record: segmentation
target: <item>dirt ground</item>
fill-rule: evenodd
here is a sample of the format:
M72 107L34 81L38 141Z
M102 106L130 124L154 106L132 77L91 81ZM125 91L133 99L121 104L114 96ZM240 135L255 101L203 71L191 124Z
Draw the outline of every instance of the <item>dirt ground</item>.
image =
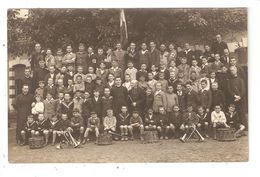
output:
M15 144L15 129L11 128L9 131L9 162L12 163L95 163L93 162L102 163L124 163L138 162L142 163L151 162L221 162L248 161L248 137L246 136L242 137L236 141L230 142L220 142L209 139L201 143L194 141L187 143L183 143L178 140L161 140L157 143L151 144L143 144L138 140L127 142L113 141L113 145L99 146L91 142L79 148L65 148L58 150L53 146L50 145L41 149L36 149L32 150L27 146L22 147Z

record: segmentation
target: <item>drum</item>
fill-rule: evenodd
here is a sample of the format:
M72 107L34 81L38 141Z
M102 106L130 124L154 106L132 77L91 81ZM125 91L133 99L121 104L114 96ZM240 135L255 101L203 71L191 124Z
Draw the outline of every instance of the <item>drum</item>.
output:
M44 137L42 136L36 136L29 138L28 144L29 142L29 148L32 149L38 149L44 147Z
M154 143L158 142L158 132L156 131L144 131L144 142L142 143Z
M216 130L216 136L218 141L235 141L236 139L235 133L235 129L233 128L220 128Z
M102 133L104 134L99 134L98 138L97 139L97 144L100 145L111 145L112 143L112 135L108 133Z

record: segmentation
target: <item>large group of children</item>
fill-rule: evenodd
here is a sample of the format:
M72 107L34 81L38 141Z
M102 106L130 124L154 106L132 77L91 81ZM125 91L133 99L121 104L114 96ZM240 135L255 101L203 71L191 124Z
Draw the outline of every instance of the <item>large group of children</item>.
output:
M187 42L182 48L171 43L167 46L163 43L157 50L155 42L151 41L148 48L146 43L142 43L139 50L132 41L126 51L122 49L121 44L117 42L115 50L98 48L96 54L92 46L87 48L82 42L78 46L78 51L74 53L74 49L71 45L67 45L65 55L62 49L57 49L55 57L50 49L42 50L40 44L35 44L35 50L30 58L31 66L25 69L25 75L21 82L19 92L23 95L33 95L33 99L30 103L30 111L24 121L18 121L18 143L25 146L29 136L45 136L45 145L57 143L63 132L70 132L83 144L89 141L92 133L92 137L98 137L100 133L108 132L121 135L113 137L117 140L125 141L134 139L134 131L138 133L141 140L145 131L157 131L160 139L171 139L178 138L184 142L190 128L196 128L204 138L211 138L216 139L216 129L220 127L235 128L237 136L241 136L246 127L245 111L241 111L245 106L245 75L243 69L237 63L237 59L230 55L227 45L222 41L221 36L217 34L216 41L211 45L205 45L204 51L199 49L199 45L195 45L192 50ZM18 96L13 106L17 109Z

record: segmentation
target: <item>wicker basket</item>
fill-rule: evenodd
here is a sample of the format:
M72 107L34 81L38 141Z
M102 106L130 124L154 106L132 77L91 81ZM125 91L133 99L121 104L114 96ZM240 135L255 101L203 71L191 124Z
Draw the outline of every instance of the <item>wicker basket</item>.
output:
M29 148L32 149L38 149L44 147L44 137L42 136L37 136L29 138L28 144L29 142Z
M100 145L111 145L112 143L112 135L108 133L103 133L105 134L99 134L98 138L97 139L97 144Z
M154 143L158 142L158 132L156 131L144 131L144 142L142 143Z
M235 141L236 139L235 133L235 129L233 128L219 128L219 130L218 128L216 132L217 140L220 141Z

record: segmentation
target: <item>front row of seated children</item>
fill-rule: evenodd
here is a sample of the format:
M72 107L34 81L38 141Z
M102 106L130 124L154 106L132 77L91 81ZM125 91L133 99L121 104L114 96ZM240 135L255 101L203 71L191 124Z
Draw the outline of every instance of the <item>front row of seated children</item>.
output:
M210 127L212 127L212 135L213 139L216 139L216 129L224 127L229 128L231 127L236 129L236 136L242 136L245 126L240 123L238 115L235 110L235 105L231 104L228 108L228 112L224 113L221 109L221 105L216 105L210 116L203 106L199 106L195 112L192 105L187 106L187 112L182 113L177 105L173 106L173 111L169 113L166 112L163 106L159 106L159 113L154 113L152 109L148 110L143 119L142 118L137 111L133 111L131 116L126 106L122 106L121 112L117 117L113 115L113 109L107 109L107 115L102 120L98 117L96 112L91 112L91 116L85 124L79 110L76 107L73 111L73 115L70 119L67 114L61 114L60 120L57 116L53 116L51 119L45 118L43 113L38 113L38 119L34 120L34 115L29 115L26 123L21 133L23 141L20 145L24 145L30 136L44 136L46 145L48 144L50 135L52 135L52 146L56 143L56 138L61 136L64 132L69 132L76 136L76 139L83 144L89 141L89 133L93 132L96 138L100 135L100 131L109 133L118 134L121 138L122 141L133 140L133 130L137 130L140 135L140 139L143 140L144 131L158 131L159 139L169 139L170 133L175 138L180 138L180 140L184 142L189 132L196 129L200 135L200 141L204 137L208 138ZM59 138L60 143L63 138ZM118 140L115 136L114 140Z

